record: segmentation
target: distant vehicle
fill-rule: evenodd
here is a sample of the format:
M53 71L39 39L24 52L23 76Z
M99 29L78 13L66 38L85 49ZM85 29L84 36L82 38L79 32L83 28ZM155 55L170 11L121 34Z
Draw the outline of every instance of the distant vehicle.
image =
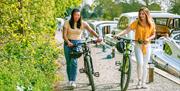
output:
M57 41L57 43L63 43L64 39L63 41L62 32L62 31L64 23L64 19L62 18L56 18L56 24L57 24L56 28L57 26L55 34L55 38Z
M105 38L103 37L107 34L111 34L113 30L117 28L117 25L118 21L88 21L88 23L93 29L95 31L99 34L101 38Z

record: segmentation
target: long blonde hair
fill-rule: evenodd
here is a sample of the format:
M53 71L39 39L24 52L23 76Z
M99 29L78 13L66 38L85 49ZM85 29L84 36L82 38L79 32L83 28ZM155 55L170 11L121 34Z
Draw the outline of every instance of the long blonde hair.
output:
M152 17L150 16L150 12L148 8L144 7L141 7L139 10L138 14L138 18L140 19L140 15L139 15L142 10L144 12L146 17L146 21L150 29L151 28L152 28L154 24L153 23ZM141 25L141 20L137 21L139 22L137 23Z

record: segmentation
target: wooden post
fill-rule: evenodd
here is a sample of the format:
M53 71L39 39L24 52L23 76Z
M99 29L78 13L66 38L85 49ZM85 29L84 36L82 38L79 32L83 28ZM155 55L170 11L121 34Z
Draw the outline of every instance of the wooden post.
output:
M112 52L111 55L112 53L112 58L116 57L115 56L115 48L113 46L112 51Z
M149 83L153 82L154 80L154 64L150 63L149 66Z

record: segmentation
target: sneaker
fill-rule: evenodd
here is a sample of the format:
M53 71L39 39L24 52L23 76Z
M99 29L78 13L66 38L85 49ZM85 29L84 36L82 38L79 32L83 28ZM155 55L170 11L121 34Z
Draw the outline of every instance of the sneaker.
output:
M140 80L139 80L137 85L136 86L137 90L138 89L142 88L141 84L142 84Z
M143 82L142 87L143 89L147 89L149 87L144 83Z
M77 87L75 81L73 81L71 85L72 85L73 88L76 88Z
M72 81L69 81L67 84L68 87L72 86Z
M136 87L138 89L142 88L143 87L139 84L137 84Z

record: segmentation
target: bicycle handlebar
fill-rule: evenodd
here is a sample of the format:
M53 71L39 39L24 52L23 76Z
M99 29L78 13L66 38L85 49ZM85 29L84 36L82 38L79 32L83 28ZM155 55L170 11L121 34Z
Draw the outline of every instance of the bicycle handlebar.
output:
M139 40L129 39L122 37L115 37L115 39L119 40L123 40L131 42L135 41L133 42L138 42L140 44L146 44L147 42L143 40ZM153 43L156 41L152 40L149 42ZM114 37L113 35L112 37Z
M95 44L98 42L95 40L88 40L90 41L85 41L81 43L74 44L73 47L76 47L80 45L86 45L90 43Z

